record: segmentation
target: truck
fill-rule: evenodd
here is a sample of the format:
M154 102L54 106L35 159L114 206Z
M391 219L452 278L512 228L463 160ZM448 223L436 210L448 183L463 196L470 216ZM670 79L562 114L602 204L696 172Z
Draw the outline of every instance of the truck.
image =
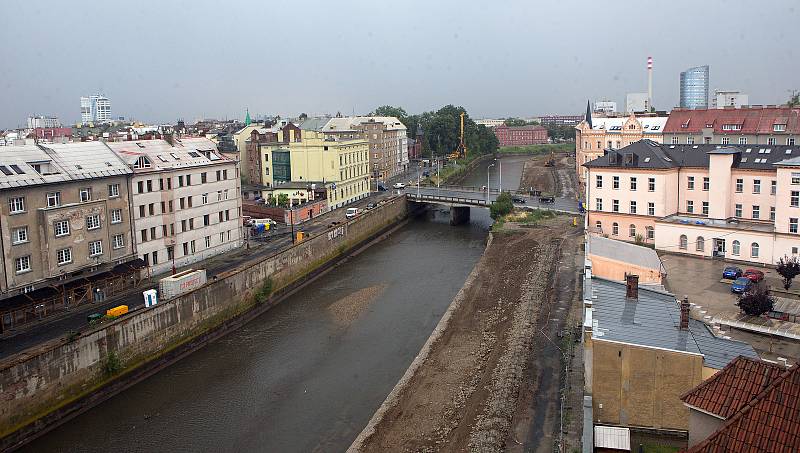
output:
M163 278L159 281L159 292L161 300L169 300L191 291L205 284L207 280L205 268L196 270L190 269L171 276Z
M117 317L122 315L128 313L128 306L126 305L121 305L114 307L106 311L106 316L113 317Z

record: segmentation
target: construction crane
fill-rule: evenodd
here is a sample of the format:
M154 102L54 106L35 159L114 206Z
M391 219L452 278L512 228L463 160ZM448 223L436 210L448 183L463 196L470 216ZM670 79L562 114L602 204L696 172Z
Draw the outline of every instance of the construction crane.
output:
M461 111L460 116L460 134L459 143L457 147L448 157L450 159L454 159L465 158L467 154L467 148L464 141L464 119L465 113Z

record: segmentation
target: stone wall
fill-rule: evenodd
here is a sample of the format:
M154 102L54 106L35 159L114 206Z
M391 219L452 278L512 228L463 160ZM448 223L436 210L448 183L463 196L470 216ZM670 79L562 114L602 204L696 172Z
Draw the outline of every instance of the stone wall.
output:
M409 214L405 197L397 197L347 222L325 231L256 264L251 263L218 276L196 290L148 309L142 309L73 338L54 341L33 351L12 357L0 364L0 451L18 445L26 438L86 409L163 367L228 330L258 315L300 284L355 248L390 228Z

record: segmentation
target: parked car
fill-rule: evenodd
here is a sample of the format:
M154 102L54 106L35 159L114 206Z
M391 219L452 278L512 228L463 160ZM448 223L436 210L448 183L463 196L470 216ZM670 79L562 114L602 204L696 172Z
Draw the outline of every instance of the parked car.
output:
M376 207L377 205L375 203L371 202L366 205L366 209L372 209Z
M426 171L423 171L422 175L424 176L422 177L428 177L430 176L430 172L428 170L424 170Z
M526 199L520 196L515 195L513 196L512 197L512 202L515 203L524 204L526 203Z
M360 214L361 210L358 208L348 208L346 211L346 218L350 219L355 217Z
M405 184L401 183L402 182L398 182L393 185L394 190L395 189L401 189L405 188Z
M734 280L742 276L743 272L741 268L734 266L727 266L723 271L722 277L725 279L729 279Z
M551 196L540 196L539 198L539 202L545 204L551 204L555 203L555 197Z
M753 281L752 281L747 277L739 277L731 284L731 292L741 294L748 290L753 285Z
M753 282L758 282L764 279L764 274L762 271L755 269L750 268L745 270L742 276L745 277L749 279Z
M378 191L387 191L387 189L383 182L379 182L378 181L377 186Z

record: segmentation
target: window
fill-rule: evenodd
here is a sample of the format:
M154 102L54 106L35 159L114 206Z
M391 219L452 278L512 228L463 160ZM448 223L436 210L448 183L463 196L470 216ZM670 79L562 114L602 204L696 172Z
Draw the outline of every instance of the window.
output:
M89 250L89 256L92 257L101 255L103 253L102 248L102 241L99 240L95 241L89 242L88 246Z
M186 175L186 184L187 186L191 186L191 175L189 174L190 175Z
M734 217L742 217L742 204L735 204L735 208Z
M210 216L209 214L205 214L203 217L203 220L204 226L209 226L210 224Z
M55 237L60 237L65 236L70 234L70 226L68 220L62 220L54 222Z
M635 201L630 201L630 213L632 214L636 214L637 212L637 202Z
M619 189L620 187L620 181L619 176L613 176L612 179L612 189Z
M746 145L747 143L747 138L745 137L739 137L738 142L741 145Z
M686 212L691 214L692 212L693 214L693 200L687 200L686 203Z
M124 235L122 234L118 234L113 236L113 248L115 249L119 249L123 247L124 247Z
M209 236L205 236L205 248L210 248L211 246L211 237Z
M650 192L654 192L655 190L656 181L654 177L650 177L649 179L648 177L648 191Z
M619 226L617 222L614 222L612 225L612 235L617 236L619 233Z
M189 225L189 229L192 230L194 229L194 218L190 218L188 219Z
M636 191L637 189L637 178L635 177L631 177L630 180L630 190L632 191Z
M222 171L223 179L226 180L228 179L228 170L226 169Z
M646 239L649 240L654 240L654 228L651 226L647 226L646 229Z
M148 212L150 216L156 215L155 214L154 203L150 203L148 206Z
M595 225L597 232L601 232L602 234L602 222L598 220Z
M225 237L224 232L221 232L219 235L220 239L220 243L224 243L225 241Z
M97 214L93 215L91 215L87 217L86 218L86 226L87 230L94 230L100 228L101 224L100 223L100 216Z
M9 199L9 210L10 214L13 214L25 212L25 202L24 197L13 197Z
M192 201L193 197L192 196L188 196L187 199L187 204L190 209L193 205L193 203Z
M147 231L146 229L142 229L140 232L142 242L146 242L148 236Z
M793 207L800 207L800 191L791 191L790 194L790 206Z
M743 191L743 179L739 178L740 179L736 179L735 188L736 193L742 193Z
M597 145L597 149L601 149L602 147L602 143L601 141L597 141L596 143Z
M207 172L202 172L201 175L201 183L205 184L207 181ZM268 160L268 155L265 155L266 160Z
M702 204L702 214L704 215L708 215L709 213L709 202L705 201L703 201Z
M800 185L800 172L795 172L791 173L791 184L794 185Z
M596 211L602 211L603 209L603 207L602 198L596 198Z
M696 240L696 251L703 252L704 250L704 239L702 236L698 236Z
M46 197L47 201L47 207L50 208L57 207L61 205L61 196L60 192L49 192L51 193L47 193Z
M188 242L184 242L182 245L183 251L183 255L185 256L189 254Z
M619 200L612 200L612 212L619 212Z
M690 190L694 190L695 180L694 176L689 176L687 179L687 189Z
M775 221L775 208L776 207L772 206L770 208L770 221Z
M12 231L12 244L20 244L28 242L29 238L28 237L28 230L26 225L22 227L14 228Z
M31 271L31 262L30 255L21 257L15 259L15 273L18 274L25 273Z
M602 188L603 186L603 179L602 175L596 175L596 188ZM800 175L800 173L797 174ZM800 182L798 183L799 185L800 183Z
M184 177L183 175L179 175L178 178L178 187L183 187L184 185Z
M794 146L795 144L795 139L794 137L790 137L786 139L786 145L789 146Z
M729 137L726 136L722 138L722 143L723 145L727 145L730 144L730 140Z
M152 192L153 190L153 184L152 180L147 180L146 182L147 192Z
M688 240L686 235L681 235L679 238L679 248L685 250L687 249L688 245L687 246Z
M755 219L759 219L760 217L760 206L756 205L753 205L752 208L752 218Z
M775 180L771 180L770 193L772 195L776 195L777 191L777 181Z
M740 243L738 240L734 240L732 244L732 254L736 256L740 255Z
M677 136L673 136L671 139L671 144L678 144L679 142L679 138Z
M72 256L70 247L69 248L61 249L57 251L57 261L58 265L63 265L68 264L72 262Z
M139 216L140 218L145 217L145 205L139 205Z
M636 227L634 224L630 224L629 227L629 237L634 238L636 237Z
M648 202L647 214L652 216L655 215L655 206L653 202Z
M710 178L708 177L703 177L703 191L708 191L710 187Z
M695 141L693 135L692 137L691 135L687 137L687 144L694 144Z
M753 184L753 193L756 194L760 194L761 190L761 183L760 179L754 179Z
M773 131L778 132L784 132L786 129L786 124L774 124L773 127Z
M142 181L138 181L137 184L137 193L141 194L142 193L144 192L144 182Z
M755 242L754 241L751 245L751 257L754 258L758 258L759 256L759 244Z
M201 198L202 202L202 204L207 204L208 202L208 193L203 193Z
M122 222L122 210L120 209L114 209L110 211L111 215L111 223L113 224L117 224Z
M790 218L789 221L789 233L798 233L798 218Z
M168 246L167 249L167 259L170 260L174 259L174 246Z
M189 231L188 230L187 225L187 221L188 220L185 219L181 220L181 232Z
M118 184L109 184L108 187L108 197L111 198L119 197L120 193L119 194L120 185Z
M179 199L179 203L180 209L185 209L185 199L186 198L182 197Z
M769 137L767 141L768 141L767 145L776 145L776 139L773 137Z
M80 201L82 202L86 202L91 201L92 196L91 193L91 188L82 188L84 189L80 189Z
M153 251L152 254L152 263L155 264L153 265L158 264L158 251Z

